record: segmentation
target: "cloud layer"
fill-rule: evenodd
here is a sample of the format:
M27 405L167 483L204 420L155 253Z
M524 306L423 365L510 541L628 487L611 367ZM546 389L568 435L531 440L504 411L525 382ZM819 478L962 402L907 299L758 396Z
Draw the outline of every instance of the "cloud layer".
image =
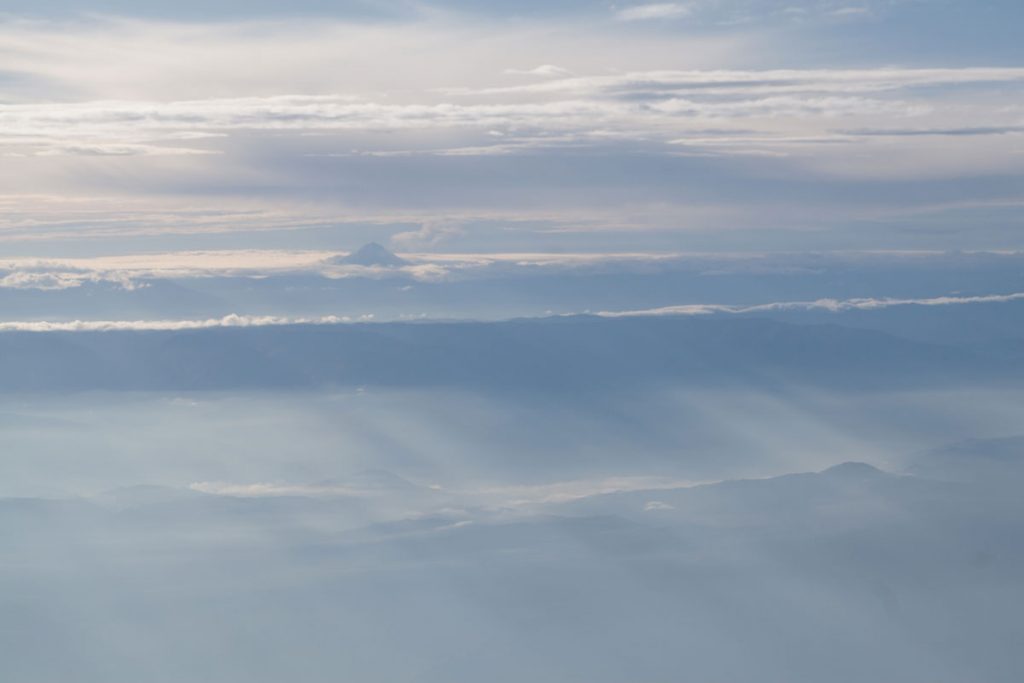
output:
M309 230L345 235L360 221L395 228L397 247L434 247L441 239L505 250L578 249L593 233L615 234L619 247L639 241L651 248L681 248L693 231L709 236L747 230L769 241L780 231L818 239L838 230L833 246L856 239L860 246L1009 246L1013 234L1006 217L1020 198L1009 179L1024 171L1024 105L1019 96L1024 68L1011 62L892 60L887 63L803 58L764 25L739 22L765 14L749 3L716 29L711 3L635 3L602 9L583 24L564 15L501 22L482 14L422 12L370 23L347 16L183 22L122 18L0 21L0 54L11 77L0 83L0 179L4 187L0 241L45 242L80 236L109 240L235 232L241 245L263 230ZM806 3L796 8L772 5L768 14L793 22L862 15L828 3ZM958 226L963 212L985 217L995 238L961 237L972 244L934 244ZM503 224L488 234L472 225L488 221ZM958 210L936 204L935 196L958 204ZM422 231L424 223L457 227Z
M961 104L954 118L941 108L941 99L912 89L960 87L1000 88L1024 82L1024 68L896 69L847 70L687 71L662 70L576 77L558 75L538 83L481 88L450 88L441 93L424 91L399 104L373 93L226 98L161 101L132 100L0 105L1 144L9 155L93 155L214 154L224 152L218 141L224 135L255 132L320 134L408 132L423 134L455 134L454 144L404 150L384 147L365 137L358 153L395 155L401 152L487 154L492 148L523 151L551 146L651 141L702 148L759 151L842 142L864 144L873 137L918 137L924 134L942 135L951 121L973 122L973 129L1009 136L1020 131L1020 114ZM891 123L899 127L845 132L858 122ZM484 145L487 134L500 138ZM550 76L553 67L537 67Z
M776 302L747 306L712 304L697 304L665 307L644 310L611 312L605 311L596 314L604 317L619 317L677 315L704 315L720 313L737 314L750 314L797 310L837 312L856 310L872 310L908 306L941 306L992 303L1005 303L1024 300L1024 292L964 297L948 296L913 299L883 298L861 298L844 300L830 299L821 299L810 301Z
M56 322L44 321L14 321L0 322L0 332L94 332L117 331L172 331L226 327L253 327L295 325L326 325L352 322L352 318L332 316L312 318L291 318L272 316L251 316L233 314L217 319L191 320L81 320Z
M876 310L896 307L919 306L929 307L1008 303L1024 300L1024 292L958 297L952 296L912 299L887 298L827 299L804 301L775 302L745 306L717 304L690 304L639 310L615 311L601 311L593 314L605 318L665 316L697 316L719 314L737 315L794 311L819 311L833 313L861 310ZM346 323L372 321L375 317L372 313L356 317L331 315L307 317L267 316L230 314L219 318L172 320L122 320L0 321L0 332L92 332L115 331L169 331L226 327L253 327L299 325L334 325ZM36 286L41 289L51 289L46 286Z

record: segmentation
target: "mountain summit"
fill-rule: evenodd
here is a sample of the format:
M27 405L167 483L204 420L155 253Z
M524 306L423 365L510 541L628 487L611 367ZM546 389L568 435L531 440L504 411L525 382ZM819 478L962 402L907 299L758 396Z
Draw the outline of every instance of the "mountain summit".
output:
M337 258L336 263L343 265L375 266L396 267L407 265L408 261L401 258L383 246L375 242L371 242L346 256Z

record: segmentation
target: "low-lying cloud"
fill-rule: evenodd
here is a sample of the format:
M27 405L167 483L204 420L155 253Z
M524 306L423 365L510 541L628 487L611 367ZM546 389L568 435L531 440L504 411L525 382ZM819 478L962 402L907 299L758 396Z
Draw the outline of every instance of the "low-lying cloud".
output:
M603 311L596 314L603 317L654 316L664 315L706 315L719 313L738 314L785 311L808 310L819 310L831 312L838 312L854 310L871 310L904 306L938 306L992 303L1005 303L1024 300L1024 293L1000 294L961 297L949 296L911 299L889 298L822 299L811 301L777 302L747 306L712 304L693 304L632 311Z
M692 304L626 311L601 311L592 314L603 317L694 316L720 314L749 314L794 311L822 311L836 313L855 310L871 310L907 306L939 306L1006 303L1024 300L1024 292L1018 293L958 297L952 296L911 299L887 298L825 299L810 301L776 302L746 306L718 304ZM356 317L331 315L310 317L263 316L231 314L218 318L183 320L84 320L62 321L12 321L0 322L0 332L91 332L114 331L168 331L225 327L249 327L303 325L331 325L355 322L370 322L375 318L371 313Z
M345 316L299 317L257 316L232 314L223 317L201 320L90 320L58 321L16 321L0 322L0 332L93 332L116 331L171 331L225 327L250 327L300 325L328 325L350 322L371 320L372 316L355 319Z

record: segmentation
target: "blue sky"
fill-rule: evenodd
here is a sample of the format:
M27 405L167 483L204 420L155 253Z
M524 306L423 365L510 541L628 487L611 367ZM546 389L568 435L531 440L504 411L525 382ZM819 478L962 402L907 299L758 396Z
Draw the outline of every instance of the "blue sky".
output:
M1024 161L1024 60L1014 29L1023 12L1017 3L904 0L857 2L756 2L699 0L675 3L359 3L154 3L4 3L0 33L0 207L0 234L10 254L76 254L217 247L352 248L372 238L406 250L487 252L856 249L1011 249L1019 247Z

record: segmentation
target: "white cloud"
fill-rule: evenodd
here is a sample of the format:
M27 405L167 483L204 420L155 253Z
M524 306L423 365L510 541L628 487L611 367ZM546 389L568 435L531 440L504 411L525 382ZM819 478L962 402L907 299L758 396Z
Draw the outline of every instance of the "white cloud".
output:
M445 101L426 91L407 93L399 103L378 94L285 95L164 101L150 100L108 100L0 105L0 150L27 156L81 154L114 155L212 154L221 150L226 136L262 131L277 134L299 133L366 134L364 152L382 156L410 153L377 147L379 131L436 133L451 141L433 153L494 153L494 145L480 145L480 135L502 135L501 151L562 145L573 141L652 140L668 143L702 131L701 144L715 145L718 137L734 140L743 132L758 137L794 137L796 129L807 141L824 136L840 124L846 130L871 122L891 124L894 118L916 118L920 128L956 125L929 96L909 89L964 84L981 85L1024 81L1024 68L879 69L857 70L683 71L641 71L614 75L566 77L521 86L451 89ZM1009 110L1000 112L986 105L957 115L975 125L1003 126L1018 123ZM709 125L736 126L708 134Z
M994 83L1024 80L1024 69L1015 67L909 68L879 67L863 69L704 69L656 69L627 71L603 75L582 75L555 81L488 89L481 92L492 94L516 92L558 92L595 93L637 90L665 95L678 92L705 93L724 95L808 92L857 93L890 91L908 87L932 85L936 86L975 83Z
M352 318L347 317L329 316L304 318L300 317L254 316L231 314L221 318L198 320L88 320L62 321L14 321L0 322L0 332L94 332L117 331L171 331L228 327L252 327L294 325L298 324L329 325L353 322ZM358 320L365 320L370 318L363 317Z
M337 265L338 252L307 250L243 250L189 251L62 259L14 258L0 259L0 287L66 289L88 282L106 282L128 289L146 286L150 280L226 277L253 278L294 274L317 274L331 278L404 278L432 281L454 278L525 277L537 274L588 272L646 273L664 269L711 275L809 272L809 268L847 265L869 259L894 265L907 260L936 259L935 264L950 256L944 252L837 252L809 259L795 255L664 252L525 253L521 252L453 253L414 250L413 242L420 246L438 245L446 237L462 233L461 222L426 221L419 230L399 234L408 248L400 253L409 265L393 267ZM858 299L764 304L773 307L865 307L903 303L934 303L1014 300L1017 294L976 298L941 297L934 299ZM687 307L670 307L664 310L747 312L758 308L699 304ZM975 252L1008 258L1021 258L1021 251Z
M166 101L292 92L311 94L348 93L399 93L458 85L479 86L506 70L526 64L545 66L569 64L602 68L608 64L608 38L622 39L607 27L593 26L583 31L576 21L494 22L447 14L405 22L353 22L291 18L273 21L176 22L94 18L88 21L0 22L0 48L6 70L33 82L27 94L40 100L69 99L160 99ZM623 69L642 68L649 61L670 59L693 66L718 65L737 49L740 37L693 37L680 47L671 38L650 36L620 47L614 65ZM194 65L203 65L200 75Z
M862 6L848 6L844 7L841 7L831 11L830 14L839 17L856 17L869 15L871 12L869 8Z
M546 155L578 159L590 153L595 163L621 169L622 154L646 160L660 153L672 167L724 161L723 180L749 181L749 165L778 168L787 179L808 175L862 179L1014 175L1024 170L1024 157L1013 140L959 140L949 136L880 136L887 130L952 130L969 126L997 129L1020 125L1021 68L755 68L762 64L817 64L778 50L777 37L737 25L681 35L646 25L693 10L721 17L745 12L751 2L734 12L685 1L618 3L613 8L634 25L554 16L500 22L484 15L425 12L398 22L351 22L294 18L275 21L172 22L102 19L0 23L0 51L5 71L18 75L0 107L0 184L8 193L41 193L62 198L111 196L113 208L90 214L87 224L41 220L50 207L24 208L21 223L0 210L0 240L54 240L85 234L115 237L342 225L409 213L408 222L459 220L470 207L527 223L541 209L562 227L645 231L764 225L848 225L869 209L865 204L814 210L807 201L780 208L709 199L703 207L654 181L639 188L622 182L623 202L597 189L529 195L537 201L520 201L538 178L524 170ZM501 173L464 176L482 189L454 199L421 192L421 172L448 191L471 166L508 169ZM259 209L221 215L165 209L172 198L178 207L240 197ZM387 169L369 193L359 166ZM808 3L815 16L860 3ZM165 201L164 208L140 207L143 200ZM881 131L877 136L845 134L857 130ZM790 212L815 213L793 222ZM333 187L348 172L354 182Z
M77 287L83 283L79 278L60 273L14 272L3 276L0 280L0 288L19 289L59 290Z
M264 482L247 484L203 481L190 484L188 489L207 494L232 497L253 498L290 496L313 497L352 497L361 498L374 495L374 491L341 485L318 485L271 483Z
M193 251L141 254L103 257L54 259L14 258L0 259L0 273L7 272L0 281L0 285L13 288L64 289L80 286L87 282L108 282L129 290L144 285L144 280L160 278L180 278L226 276L263 276L275 273L315 269L335 253L324 251L235 250Z
M0 288L45 291L77 288L87 283L109 283L126 290L133 290L145 285L136 281L125 273L113 271L69 270L51 266L31 266L27 269L9 272L0 277Z
M570 70L554 65L548 64L544 64L531 69L516 69L514 68L506 69L504 73L511 75L516 75L537 76L547 78L558 78L571 76L574 74Z
M632 21L679 18L692 14L692 7L686 4L674 3L653 3L629 7L618 11L615 16L621 21Z
M648 476L616 476L604 478L581 479L530 485L481 485L473 487L447 487L436 484L421 490L430 492L439 505L454 505L484 508L492 510L522 509L569 502L603 495L641 491L667 491L703 485L711 482ZM203 493L237 497L309 496L365 497L390 493L387 489L361 487L357 485L338 484L195 482L189 488Z
M862 298L842 300L832 299L821 299L813 301L777 302L747 306L716 304L693 304L632 311L603 311L596 314L603 317L653 316L666 315L706 315L718 313L739 314L793 310L822 310L834 312L853 310L869 310L903 306L931 306L964 305L984 303L1007 303L1015 301L1024 301L1024 292L1017 293L960 297L949 296L911 299L887 298Z
M430 249L463 234L463 229L459 224L443 222L426 222L418 230L399 233L392 236L390 240L391 245L397 249L404 250Z

